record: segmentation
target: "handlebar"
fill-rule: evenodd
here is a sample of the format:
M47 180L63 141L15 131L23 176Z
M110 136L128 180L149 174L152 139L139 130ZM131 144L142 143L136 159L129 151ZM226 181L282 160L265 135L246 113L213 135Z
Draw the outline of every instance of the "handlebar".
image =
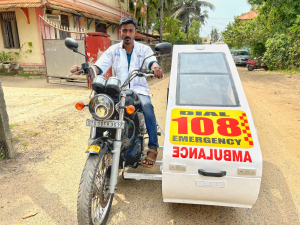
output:
M66 78L67 78L74 75L79 72L82 74L78 74L80 75L85 75L83 74L82 73L84 70L82 68L78 68L76 72L72 73L71 74L66 76Z

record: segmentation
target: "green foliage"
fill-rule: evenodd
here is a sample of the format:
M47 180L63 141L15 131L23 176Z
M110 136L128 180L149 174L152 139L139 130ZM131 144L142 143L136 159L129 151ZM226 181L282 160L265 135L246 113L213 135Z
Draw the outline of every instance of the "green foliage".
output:
M236 17L234 22L229 24L226 29L222 34L224 38L224 42L228 44L230 48L235 47L235 48L248 47L253 56L260 56L265 53L263 58L269 69L289 69L300 68L299 59L299 54L300 48L299 44L300 34L300 6L299 1L291 0L247 0L252 6L252 8L258 11L258 15L254 20L239 21Z
M9 128L12 129L17 126L19 125L17 124L11 124L10 123Z
M285 34L275 34L273 38L268 39L267 43L266 44L267 51L265 53L263 58L265 63L266 63L271 70L274 69L291 69L295 67L299 67L300 65L300 50L298 46L298 42L299 41L295 42L293 37L289 35Z
M3 159L7 156L3 153L0 153L0 157Z
M24 55L26 53L32 53L32 49L31 48L24 51L23 50L25 44L28 44L29 47L32 47L32 42L26 42L22 44L21 47L20 47L18 52L15 52L11 55L13 56L14 63L17 63L18 59ZM26 54L24 57L27 58Z
M28 146L29 144L29 142L23 142L22 145L24 146Z
M167 40L165 41L172 43L170 44L180 43L184 42L186 37L186 36L181 27L181 21L178 20L173 18L165 17L163 21L163 33L166 34L164 38Z
M13 58L12 56L13 52L9 52L1 51L0 54L0 62L3 63L10 61L14 60L13 59Z
M193 20L191 26L189 30L189 44L201 44L203 39L199 38L199 34L201 26L201 23L199 21L195 20Z

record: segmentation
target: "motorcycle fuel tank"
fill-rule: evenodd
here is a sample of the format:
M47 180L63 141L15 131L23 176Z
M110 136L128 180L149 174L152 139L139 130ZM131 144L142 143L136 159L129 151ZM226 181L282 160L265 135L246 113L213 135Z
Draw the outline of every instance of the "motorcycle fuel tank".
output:
M248 103L235 65L227 45L175 45L173 51L172 66L170 76L170 85L167 109L165 137L163 154L162 183L163 201L169 202L240 207L251 208L256 201L259 193L262 174L262 156L258 138Z

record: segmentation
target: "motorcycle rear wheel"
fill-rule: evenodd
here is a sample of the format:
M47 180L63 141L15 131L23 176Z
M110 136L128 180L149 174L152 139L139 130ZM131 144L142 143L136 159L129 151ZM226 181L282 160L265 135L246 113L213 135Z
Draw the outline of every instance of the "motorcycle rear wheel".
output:
M254 67L253 65L248 65L247 67L249 71L253 71Z
M112 161L112 154L108 152L107 147L103 147L98 155L90 154L88 157L82 173L79 188L78 194L77 209L77 217L79 225L104 225L108 218L112 203L113 199L113 194L109 193L110 176Z

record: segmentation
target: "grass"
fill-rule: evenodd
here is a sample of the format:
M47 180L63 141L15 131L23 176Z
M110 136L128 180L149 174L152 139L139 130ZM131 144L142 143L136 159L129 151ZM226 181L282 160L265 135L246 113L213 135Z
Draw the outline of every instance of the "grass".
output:
M25 136L22 134L17 134L18 139L19 138L23 138Z
M279 72L283 74L288 74L292 75L295 74L299 74L300 72L299 70L295 69L289 69L285 70L273 70Z
M11 140L14 142L18 142L19 140L19 138L17 137L15 137Z
M11 124L10 123L9 128L12 129L17 126L19 125L17 124Z
M0 153L0 157L3 159L7 156L3 153Z
M28 134L32 137L35 137L39 134L35 132L31 133Z
M28 146L29 144L29 142L23 142L22 145L24 146Z

